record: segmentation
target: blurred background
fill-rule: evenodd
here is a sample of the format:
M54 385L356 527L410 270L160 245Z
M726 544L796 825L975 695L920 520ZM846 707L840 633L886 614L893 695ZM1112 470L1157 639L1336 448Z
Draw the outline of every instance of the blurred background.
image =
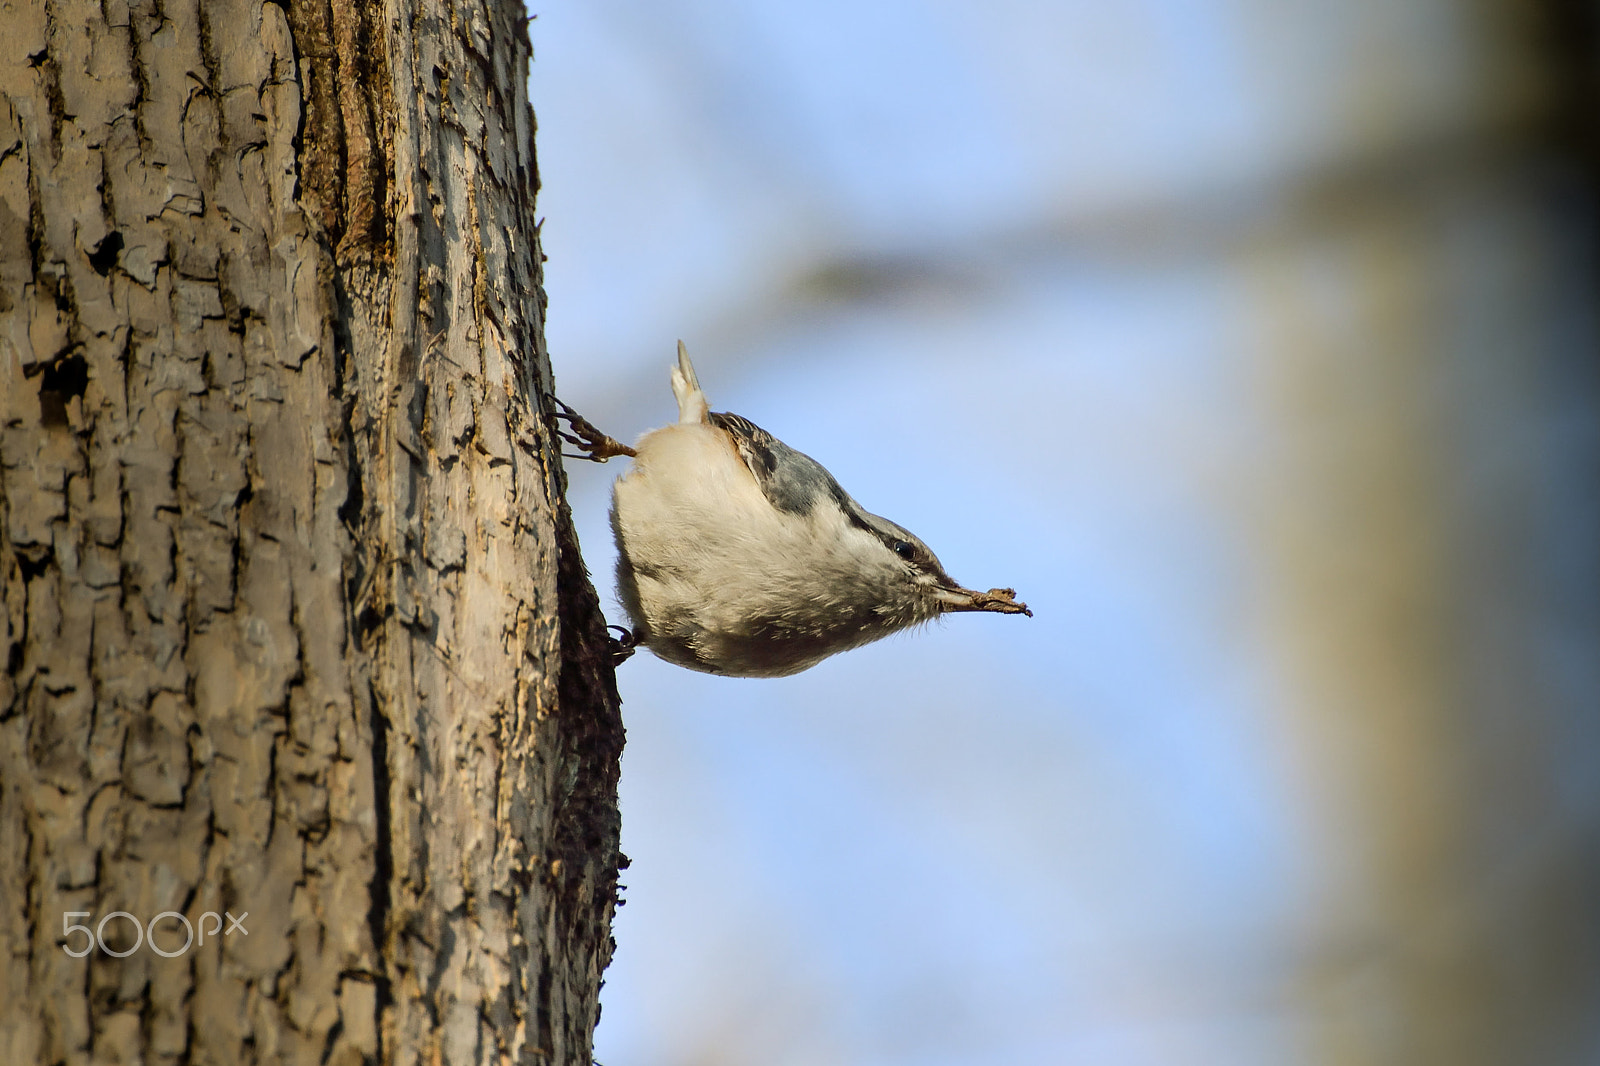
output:
M1596 321L1596 5L1506 0L919 1L557 0L531 9L551 350L563 399L624 440L676 417L666 378L677 337L687 341L715 408L741 413L827 465L864 505L916 531L968 585L1015 585L1037 617L959 616L777 681L718 680L637 656L619 671L629 736L622 777L626 893L596 1051L608 1066L1600 1064L1600 339ZM620 468L569 464L585 553L614 620L607 487Z

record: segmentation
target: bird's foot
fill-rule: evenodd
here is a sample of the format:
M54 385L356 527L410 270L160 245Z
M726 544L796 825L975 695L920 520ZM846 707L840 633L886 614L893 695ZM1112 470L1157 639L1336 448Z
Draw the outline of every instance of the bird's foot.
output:
M578 453L562 453L566 458L583 459L603 463L613 456L633 456L637 454L634 449L603 433L554 395L546 394L548 399L559 409L553 417L566 422L572 432L567 432L557 428L556 433L561 439L581 449Z
M621 636L608 636L609 646L612 658L612 664L614 668L632 656L637 646L637 640L634 634L626 628L618 625L607 625L607 630L615 630Z

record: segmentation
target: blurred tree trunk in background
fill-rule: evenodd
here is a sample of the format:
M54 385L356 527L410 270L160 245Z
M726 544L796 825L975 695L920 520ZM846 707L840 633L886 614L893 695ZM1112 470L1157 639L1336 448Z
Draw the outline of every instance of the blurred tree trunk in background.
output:
M0 7L0 580L4 598L0 718L0 1062L588 1062L619 861L615 789L622 734L597 602L579 560L538 398L548 388L524 9L512 3L53 0ZM78 958L87 936L67 924L102 930L103 945ZM215 931L206 912L244 917Z
M1267 575L1263 627L1278 646L1301 756L1295 775L1310 807L1349 819L1329 832L1343 847L1327 859L1300 986L1312 1025L1310 1060L1340 1066L1575 1066L1593 1061L1586 1042L1600 998L1600 851L1589 816L1547 769L1589 742L1568 731L1593 712L1570 699L1586 690L1551 646L1561 633L1538 627L1562 597L1593 595L1594 589L1553 589L1550 575L1593 575L1593 566L1558 538L1571 501L1547 498L1539 475L1592 431L1596 363L1571 351L1593 304L1596 82L1593 4L1479 4L1476 98L1465 123L1439 123L1426 139L1386 142L1380 86L1351 85L1354 152L1307 178L1279 227L1254 246L1261 301L1277 318L1260 342L1259 384L1279 442L1260 526ZM1475 290L1520 310L1511 328L1459 298ZM1555 262L1556 285L1522 265Z

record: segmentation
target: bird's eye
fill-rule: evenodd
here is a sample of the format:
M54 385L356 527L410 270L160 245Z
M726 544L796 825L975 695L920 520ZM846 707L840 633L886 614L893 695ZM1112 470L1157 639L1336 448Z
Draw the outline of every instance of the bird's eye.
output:
M915 552L913 545L906 541L898 540L891 545L891 549L902 558L909 560L914 556Z

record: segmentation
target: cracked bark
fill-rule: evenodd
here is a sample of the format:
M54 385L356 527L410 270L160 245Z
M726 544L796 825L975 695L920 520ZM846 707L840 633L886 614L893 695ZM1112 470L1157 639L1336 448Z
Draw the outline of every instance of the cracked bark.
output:
M579 559L539 398L550 386L534 201L533 118L524 93L529 47L521 5L480 1L54 0L0 4L0 754L0 1062L588 1062L620 861L615 791L622 732L597 601ZM246 913L245 928L165 958L145 945L125 956L64 951L63 915L131 915ZM120 918L104 928L107 947L125 950L134 930ZM170 952L184 939L175 918L154 936Z

